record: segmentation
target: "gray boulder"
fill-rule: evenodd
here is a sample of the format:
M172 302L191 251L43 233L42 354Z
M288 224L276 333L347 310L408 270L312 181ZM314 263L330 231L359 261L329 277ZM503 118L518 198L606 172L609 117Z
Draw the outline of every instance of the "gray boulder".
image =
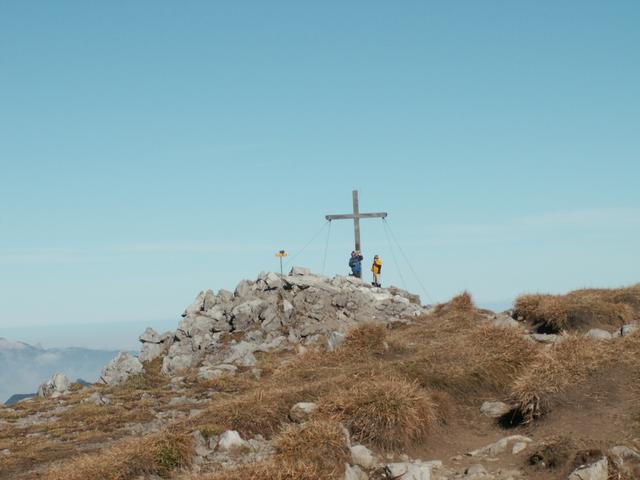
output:
M163 345L158 343L143 343L140 352L138 356L139 361L143 363L148 363L161 356L163 352Z
M291 270L290 271L289 276L308 275L312 274L310 269L305 267L293 266Z
M309 402L299 402L294 405L291 409L289 414L289 418L293 421L298 423L302 423L310 419L311 416L317 411L318 407L317 403Z
M182 315L184 317L190 314L193 314L204 311L205 292L201 290L192 303L187 307Z
M545 334L535 333L530 335L526 337L539 343L548 344L557 343L560 339L560 335L552 334Z
M421 462L411 462L407 461L405 462L401 462L389 464L385 467L385 472L388 478L400 480L431 480L431 467L428 465Z
M157 344L162 343L162 337L152 328L148 327L139 337L139 341L143 343L152 343Z
M67 376L61 373L56 373L48 380L39 386L37 396L45 398L56 398L68 392L72 382L71 382Z
M169 349L167 355L163 358L163 362L161 372L166 375L172 375L181 371L195 366L197 357L194 353L193 346L189 338L184 337L173 343Z
M239 433L234 430L228 430L223 433L218 440L217 449L223 451L229 452L236 451L242 449L248 449L250 445L247 441L243 440Z
M345 469L344 480L368 480L369 477L359 466L355 465L353 466L349 464L345 464Z
M511 316L499 316L492 320L491 325L501 328L522 328L522 324L510 317Z
M482 405L480 409L481 413L486 416L493 418L498 418L510 412L513 408L512 406L500 401L491 402L485 401Z
M149 362L157 358L166 353L174 336L173 332L167 332L161 335L151 328L148 328L140 335L139 340L142 344L140 353L137 358L143 363Z
M517 443L524 443L528 444L532 442L530 438L520 435L513 435L511 436L505 437L495 442L473 451L469 452L468 455L473 457L484 456L489 456L493 457L501 454L507 452L510 447Z
M621 336L626 336L632 333L637 329L637 325L635 324L628 324L621 327L621 328L620 332Z
M590 329L587 333L586 331L585 337L592 338L596 340L610 340L613 338L612 334L604 330L595 328L594 329Z
M603 458L591 464L581 466L576 469L569 475L568 480L607 480L609 472L607 457L603 457Z
M144 369L142 363L135 357L126 352L120 352L111 362L104 367L101 373L100 381L108 385L118 385L124 382L132 375L142 373Z
M380 461L373 452L366 447L362 445L353 445L350 449L353 464L361 467L368 470L375 468L379 465Z
M242 303L231 310L231 323L235 331L244 331L249 329L258 327L260 324L260 316L269 306L267 302L261 299L254 299Z

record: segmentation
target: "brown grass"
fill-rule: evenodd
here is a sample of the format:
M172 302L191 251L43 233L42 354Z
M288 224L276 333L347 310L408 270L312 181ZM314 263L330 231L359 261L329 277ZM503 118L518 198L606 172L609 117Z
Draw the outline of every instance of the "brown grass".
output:
M613 327L618 328L625 324L640 318L640 284L632 287L622 289L606 290L591 289L574 291L564 295L523 295L516 300L515 307L515 314L522 317L542 331L558 332L565 331L585 331L593 327L609 328Z
M602 367L610 357L606 343L587 338L572 335L565 338L548 349L541 350L524 372L514 382L512 390L512 398L517 404L525 424L547 413L551 407L554 400L569 388L583 383L591 373Z
M258 480L336 480L344 478L344 466L351 456L347 444L347 435L342 426L334 421L323 419L315 419L300 425L290 425L284 428L274 439L274 444L277 450L276 455L270 460L240 467L209 476L196 477L200 480L243 480L247 479Z
M350 330L347 335L345 341L339 350L344 353L357 356L362 355L382 355L387 350L388 346L386 341L387 335L387 329L384 324L366 323L358 326Z
M398 366L401 372L409 378L417 381L424 388L444 391L460 402L477 402L478 398L485 397L489 398L502 395L535 356L537 346L523 338L521 333L514 329L502 328L476 322L453 315L418 333L413 332L405 341L412 339L417 343L416 352L401 361Z
M351 455L348 446L348 434L340 424L334 421L323 419L313 419L301 425L289 425L273 440L278 452L279 458L289 465L300 463L304 465L309 463L316 467L318 471L325 472L326 476L338 476L344 473L344 465Z
M190 475L186 477L181 477L181 480L270 480L341 480L340 476L328 476L322 472L314 464L304 464L298 463L290 465L274 459L264 461L245 465L214 474L204 475Z
M362 443L373 445L386 450L394 450L406 447L412 443L422 441L428 432L436 423L438 417L436 407L430 396L416 384L399 378L376 378L372 377L359 382L324 399L321 405L321 410L344 424L348 429L355 440Z
M457 313L471 312L475 309L475 305L472 297L470 293L466 290L458 295L454 297L447 303L442 304L438 304L435 309L435 313L440 314L446 312L459 312Z
M163 433L143 439L132 439L120 443L99 453L79 456L58 467L51 469L43 478L47 480L84 480L88 479L103 480L128 480L144 474L155 474L164 476L177 468L189 466L194 452L189 437L168 433Z

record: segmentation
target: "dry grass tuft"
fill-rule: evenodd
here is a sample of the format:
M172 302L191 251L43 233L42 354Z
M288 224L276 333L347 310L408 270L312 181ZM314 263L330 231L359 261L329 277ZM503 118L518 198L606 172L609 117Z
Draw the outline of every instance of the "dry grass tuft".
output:
M273 459L223 471L216 474L201 476L189 476L183 480L288 480L342 480L341 476L329 476L319 471L317 467L311 464L304 465L299 463L290 465Z
M548 412L555 396L563 392L570 387L584 382L588 375L604 365L610 353L607 349L606 343L587 338L572 335L565 338L548 349L541 350L534 360L514 383L512 391L512 398L517 404L524 423L528 423Z
M340 348L340 352L352 355L382 355L387 348L386 337L387 339L387 330L385 325L373 323L365 323L350 330L343 344Z
M89 478L99 480L130 480L140 475L151 474L165 476L177 468L189 466L194 453L190 438L187 436L168 433L164 433L141 439L134 439L121 442L112 447L95 454L82 455L67 462L63 465L52 469L44 476L44 480L85 480Z
M414 383L401 379L393 379L370 378L355 384L350 388L339 391L323 400L319 409L345 425L355 440L362 443L374 445L385 450L403 449L412 443L423 440L430 429L436 424L438 417L436 406L427 392Z
M577 447L571 437L563 436L548 438L539 445L529 458L529 464L541 466L553 470L562 469L574 455Z
M437 315L439 314L453 312L461 313L464 312L471 312L475 310L475 305L472 298L471 294L465 290L464 292L454 297L447 303L437 305L435 311Z
M421 333L411 332L413 341L420 343L415 354L399 363L398 370L409 379L417 381L423 388L441 390L447 393L456 400L474 403L480 396L493 397L502 395L536 355L536 346L522 337L521 333L517 330L467 322L455 316L450 319L445 319L426 329Z
M286 427L275 437L274 442L277 449L276 455L267 461L243 466L212 475L196 478L201 480L341 480L344 476L344 466L350 457L347 441L346 433L341 425L334 421L323 419L315 419L300 425L290 425Z
M289 425L273 440L278 452L278 459L289 465L293 465L297 468L310 464L316 467L318 472L323 472L328 476L344 474L344 465L348 460L350 456L347 433L341 425L334 421L323 419L315 419L300 425Z
M640 317L640 284L626 289L601 290L595 289L579 290L563 295L523 295L516 300L515 307L515 313L534 325L541 331L558 332L569 330L584 331L594 327L619 327Z
M231 429L239 431L243 436L259 434L270 437L277 433L281 428L283 424L289 423L288 415L292 406L296 403L304 401L312 401L319 396L324 389L324 384L318 384L311 382L300 386L294 385L271 385L271 388L265 388L255 389L243 394L236 395L217 400L214 404L194 420L187 421L207 425L211 428L223 431ZM192 428L198 428L193 423Z

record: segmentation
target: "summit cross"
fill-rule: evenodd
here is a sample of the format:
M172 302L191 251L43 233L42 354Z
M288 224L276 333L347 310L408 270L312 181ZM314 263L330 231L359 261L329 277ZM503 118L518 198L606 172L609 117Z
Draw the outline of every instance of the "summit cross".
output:
M361 251L360 229L360 219L371 218L385 218L389 215L385 212L365 213L360 213L359 208L358 190L352 191L353 197L353 214L326 215L325 218L329 221L338 220L353 219L354 223L355 250L359 252Z

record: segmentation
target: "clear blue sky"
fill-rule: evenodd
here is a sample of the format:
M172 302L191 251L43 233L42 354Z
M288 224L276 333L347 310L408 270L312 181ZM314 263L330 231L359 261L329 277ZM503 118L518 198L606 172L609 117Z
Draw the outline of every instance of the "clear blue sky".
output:
M125 322L177 325L178 316L201 288L231 288L241 279L277 267L274 250L298 251L322 225L325 213L348 213L352 188L360 188L363 211L388 210L390 224L430 294L438 302L468 288L481 305L506 304L523 291L563 291L584 286L617 286L640 281L640 1L4 1L0 5L0 336L54 344L70 324ZM400 271L411 291L423 292L405 264L399 270L392 258L380 221L368 221L362 226L365 256L382 255L386 265L384 282L402 285ZM334 222L330 237L326 273L346 273L352 228L348 222ZM295 262L321 270L325 237L321 236ZM105 326L63 341L97 346ZM122 343L115 323L110 337Z

